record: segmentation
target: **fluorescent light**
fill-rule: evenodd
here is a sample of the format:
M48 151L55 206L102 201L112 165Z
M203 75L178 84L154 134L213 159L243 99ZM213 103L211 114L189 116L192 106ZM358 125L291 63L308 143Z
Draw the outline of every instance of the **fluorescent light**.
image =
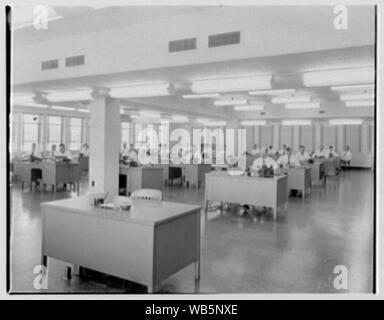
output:
M353 100L373 100L374 98L374 94L344 94L346 95L341 95L340 98L342 101Z
M357 90L355 91L362 90L367 90L374 89L374 84L365 84L363 85L359 85L341 86L332 86L331 89L333 91L352 91Z
M218 93L209 93L205 94L188 94L181 96L185 99L191 99L208 98L215 98L220 97L220 94Z
M264 109L264 105L236 105L235 107L234 105L234 110L237 111L255 111L262 110Z
M195 120L197 121L195 122L202 124L206 124L210 121L207 119L199 118Z
M224 126L226 125L226 121L210 121L204 124L207 126Z
M88 113L91 111L88 109L82 108L78 108L77 111L80 112Z
M331 119L329 122L330 125L358 125L362 124L363 120L361 119Z
M219 92L242 91L246 91L260 89L271 89L271 75L265 75L263 76L256 76L225 78L212 79L198 80L193 81L191 85L191 90L196 93L206 93Z
M300 119L296 120L282 120L282 125L285 126L301 125L302 126L307 125L311 125L311 120L305 119Z
M293 94L297 91L294 89L273 89L275 90L270 90L252 91L248 91L249 95L280 95L289 94Z
M47 108L48 106L49 105L34 103L27 103L29 104L24 104L23 107L28 107L43 108Z
M34 94L24 94L20 95L13 95L11 98L11 103L14 104L19 104L32 103L36 102L34 100Z
M162 116L158 113L149 111L141 111L139 112L140 116L145 117L155 118L159 118Z
M242 105L247 104L247 100L245 99L230 99L226 100L218 100L214 101L214 105L217 106L225 106Z
M246 126L265 126L266 124L266 120L243 120L245 121L241 121L241 125Z
M290 97L279 97L273 98L272 97L271 102L275 104L296 103L300 103L309 102L311 101L311 97L309 96L294 96Z
M125 110L123 109L121 109L120 112L120 114L125 114Z
M319 102L314 102L316 103L296 103L286 104L285 107L287 109L312 109L321 107Z
M51 109L60 110L68 111L72 111L76 110L76 109L72 107L56 106L52 106Z
M173 115L172 117L172 121L175 122L189 122L189 119L185 116Z
M91 89L87 89L85 90L78 90L70 91L56 92L48 93L46 99L53 102L68 101L74 101L91 100L92 98L91 94L92 90Z
M375 103L374 102L373 100L365 100L363 101L346 101L346 107L373 107Z
M305 72L303 74L303 79L304 85L308 87L315 86L340 85L349 84L353 84L372 83L374 80L374 69L371 67L359 67L361 68L341 69L328 70Z
M170 94L169 90L170 84L168 83L158 83L156 84L150 84L136 85L116 87L110 89L109 95L114 98L128 98L141 97L162 96L166 96Z

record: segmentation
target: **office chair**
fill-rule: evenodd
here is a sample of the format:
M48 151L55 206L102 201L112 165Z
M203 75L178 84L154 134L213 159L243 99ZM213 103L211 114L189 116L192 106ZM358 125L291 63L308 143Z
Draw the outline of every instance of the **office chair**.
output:
M327 181L329 179L336 179L334 180L338 183L336 184L339 185L340 176L339 173L340 173L336 162L334 161L326 161L328 160L324 161L324 187L326 187Z
M154 189L138 189L140 190L136 190L131 194L131 198L137 199L152 200L157 200L161 201L162 199L162 191Z

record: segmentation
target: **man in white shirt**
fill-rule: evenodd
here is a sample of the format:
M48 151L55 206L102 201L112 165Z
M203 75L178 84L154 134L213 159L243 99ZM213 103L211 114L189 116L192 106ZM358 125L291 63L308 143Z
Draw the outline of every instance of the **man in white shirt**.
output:
M73 158L71 153L68 149L67 151L64 143L62 143L59 145L59 149L55 154L56 157L61 157L66 158L72 160Z
M301 145L299 148L299 152L296 155L296 156L299 161L301 165L302 164L309 160L310 158L309 154L305 150L305 146Z
M31 147L31 151L29 151L24 154L24 158L29 158L40 159L40 160L42 159L42 155L40 151L38 150L37 145L36 143L32 143Z
M80 152L81 155L84 156L89 156L89 147L88 143L84 143Z
M323 158L326 156L326 153L322 145L320 145L318 149L314 152L313 157L318 158L324 157Z
M330 145L328 150L325 153L325 157L328 158L337 157L338 155L334 149L332 145Z
M277 161L277 165L285 168L290 167L299 167L300 165L300 163L297 157L293 154L292 155L292 151L290 147L287 147L286 152L286 154L279 157L279 158Z
M248 153L251 155L256 157L257 156L261 153L261 151L257 144L254 144L253 149Z
M278 155L285 155L286 153L286 148L287 148L286 144L283 144L281 149L280 149L278 153L280 154Z
M258 171L264 165L266 165L268 167L272 166L275 169L279 168L275 160L268 156L267 152L266 151L259 154L261 156L254 160L253 165L252 163L251 169L254 170Z
M341 160L344 165L346 164L350 165L350 163L352 159L352 154L350 150L350 148L351 147L347 146L346 147L342 154L341 155Z

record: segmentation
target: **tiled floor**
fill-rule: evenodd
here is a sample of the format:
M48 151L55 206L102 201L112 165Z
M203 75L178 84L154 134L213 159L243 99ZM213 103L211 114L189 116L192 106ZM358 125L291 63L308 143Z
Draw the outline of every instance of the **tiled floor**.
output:
M165 293L192 293L196 291L203 293L310 293L371 292L373 280L373 172L367 170L343 171L339 189L330 184L326 189L314 185L310 196L304 202L299 198L290 198L288 215L280 216L276 223L269 217L262 216L256 220L248 216L240 217L234 212L212 212L202 218L202 263L200 287L196 288L193 279L193 266L188 267L163 282L158 291ZM34 289L33 282L35 277L34 268L40 261L41 222L40 202L76 196L74 193L63 191L55 193L38 191L30 192L26 190L22 193L19 184L14 184L11 190L11 286L13 292L40 292ZM105 275L90 273L81 278L76 276L69 281L63 279L66 263L50 259L49 288L41 292L53 292L100 293L104 292L145 293L147 289L140 285ZM165 188L165 200L203 205L204 189L187 189L177 186ZM333 286L334 276L333 270L336 265L345 265L348 269L348 290L337 291ZM87 180L84 176L81 185L81 195L87 191Z

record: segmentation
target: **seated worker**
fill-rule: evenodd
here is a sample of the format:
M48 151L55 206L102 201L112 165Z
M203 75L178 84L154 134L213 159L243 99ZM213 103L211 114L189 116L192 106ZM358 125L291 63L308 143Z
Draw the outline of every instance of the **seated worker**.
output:
M279 157L279 158L277 161L277 165L284 168L293 167L299 167L300 165L299 159L293 154L291 149L292 148L288 147L286 149L286 154Z
M127 142L123 142L121 151L120 152L120 157L123 157L128 155L129 149L127 145Z
M248 154L256 157L257 156L259 155L261 151L257 144L254 144L253 148Z
M89 156L89 147L88 143L84 143L82 146L81 150L79 154L81 156Z
M313 157L316 158L324 158L326 156L326 152L321 144L318 149L314 152Z
M285 155L286 154L286 150L287 146L286 144L283 144L281 149L278 151L279 155Z
M64 143L61 143L59 146L59 150L55 153L55 157L65 158L71 160L73 159L71 152L68 149L67 151Z
M57 153L57 148L56 144L52 144L51 147L51 149L48 154L48 158L53 159L54 159Z
M275 155L276 154L276 150L274 149L272 145L268 146L268 150L267 153L271 155Z
M328 158L337 157L338 155L334 149L332 145L330 145L328 150L325 153L325 157Z
M268 156L268 150L267 148L264 152L260 153L260 156L256 159L254 161L251 167L252 170L258 171L264 165L266 165L268 167L272 166L275 169L279 168L275 160L272 158Z
M38 150L37 145L36 143L32 143L31 148L31 150L25 153L23 157L25 159L29 159L31 161L41 160L42 159L42 155L40 151Z
M305 146L301 145L299 148L299 152L296 155L297 159L299 160L300 164L303 164L307 162L310 158L309 154L305 150Z
M341 163L344 165L350 165L350 163L352 159L352 154L350 150L350 147L348 146L346 146L345 150L342 152L341 157Z

